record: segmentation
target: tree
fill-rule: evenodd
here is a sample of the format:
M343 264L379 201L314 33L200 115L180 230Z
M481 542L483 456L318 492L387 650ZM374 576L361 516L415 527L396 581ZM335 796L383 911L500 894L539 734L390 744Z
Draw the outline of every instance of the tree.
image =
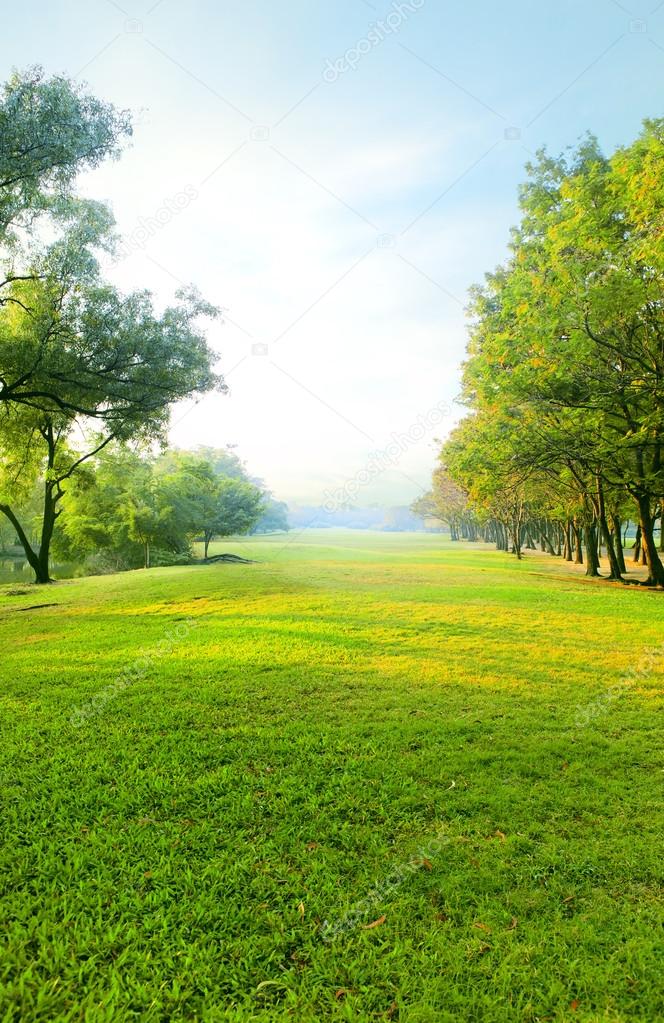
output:
M441 464L434 471L432 479L432 489L414 502L410 509L421 518L434 518L449 525L451 540L456 541L463 537L474 540L476 533L475 515L469 505L467 492L460 487L451 477L445 465Z
M271 494L264 494L264 501L265 508L261 516L250 531L253 533L268 533L289 530L288 507L286 503L275 499Z
M188 530L191 536L202 536L204 544L204 558L208 557L209 544L215 537L244 534L250 532L265 512L267 497L262 489L249 479L241 461L235 453L227 449L198 448L195 452L177 451L166 452L160 461L163 485L177 494L187 509L183 514L189 523Z
M83 464L114 440L149 439L161 436L166 426L170 404L189 395L224 388L223 380L212 370L215 357L198 325L199 318L215 316L217 311L191 290L178 291L179 303L156 315L148 292L123 295L100 279L98 265L87 245L81 245L81 230L87 242L98 240L99 228L84 224L49 249L43 261L45 272L11 286L19 302L0 309L0 331L10 339L10 346L32 352L36 361L56 338L62 355L51 359L51 367L59 366L57 376L67 403L55 400L53 408L29 401L5 407L0 444L0 469L5 483L0 488L0 509L13 524L38 582L48 582L50 543L67 483ZM39 550L32 547L13 507L12 490L41 470L43 477L43 516ZM78 432L75 451L72 442L74 427Z
M54 536L54 549L68 560L96 559L97 566L119 570L138 567L147 560L145 549L134 534L130 500L149 502L151 498L153 472L151 458L125 444L112 442L88 461L72 479L64 501L66 513L58 519Z
M91 459L69 488L64 505L65 513L56 535L56 548L69 558L89 559L88 566L111 567L115 570L150 566L190 556L191 521L190 490L183 480L160 471L160 458L155 459L149 450L141 450L114 441Z
M214 491L214 501L206 503L205 512L200 521L200 530L204 540L204 558L208 557L209 543L216 537L223 537L248 533L260 518L264 510L264 495L254 484L236 479L223 477L217 479Z
M71 486L64 502L66 513L57 532L56 547L70 558L93 558L99 564L100 551L104 553L103 565L110 563L116 569L160 564L191 555L191 540L203 536L207 558L210 541L216 536L248 532L258 520L264 507L262 492L248 481L218 475L214 464L194 453L168 449L155 457L147 448L141 451L122 443L112 442L93 457Z

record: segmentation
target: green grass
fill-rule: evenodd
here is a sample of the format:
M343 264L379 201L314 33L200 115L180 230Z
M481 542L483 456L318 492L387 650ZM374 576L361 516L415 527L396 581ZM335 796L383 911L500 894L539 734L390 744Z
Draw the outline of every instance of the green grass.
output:
M535 555L521 563L488 549L450 545L437 536L312 532L231 542L224 547L260 559L258 564L160 569L0 592L2 651L2 872L0 1021L408 1021L650 1021L664 1019L661 949L661 763L658 724L664 659L662 594L586 581L568 574L558 562Z

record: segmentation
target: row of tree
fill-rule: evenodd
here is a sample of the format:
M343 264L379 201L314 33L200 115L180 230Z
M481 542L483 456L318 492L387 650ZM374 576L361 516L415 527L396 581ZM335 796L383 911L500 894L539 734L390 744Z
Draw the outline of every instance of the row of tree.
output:
M100 256L117 246L113 216L105 205L83 198L74 190L77 175L118 154L132 130L128 115L86 93L82 87L63 77L46 78L39 67L11 77L0 96L0 511L21 544L38 582L49 582L52 541L82 551L94 543L114 549L140 542L146 552L154 542L172 551L197 529L206 540L235 521L242 532L256 521L263 498L250 481L223 474L205 457L182 456L154 460L123 447L129 442L147 450L164 440L171 404L184 398L226 388L202 325L220 313L191 287L176 293L176 302L158 313L149 291L122 293L101 275ZM223 528L217 515L225 508Z
M621 579L625 569L623 548L626 521L638 523L637 544L648 568L648 584L664 586L664 570L655 533L661 527L664 480L664 120L650 120L634 143L606 157L591 136L574 151L556 160L540 151L520 194L521 222L512 232L509 259L472 292L470 341L463 376L463 399L470 410L443 447L432 493L418 506L421 513L437 504L456 535L485 536L520 555L522 547L540 544L544 550L585 562L588 575L599 575L598 551L605 547L612 579Z
M587 574L598 575L600 560L605 552L603 534L596 528L585 533L581 518L552 514L549 508L533 505L499 507L496 503L483 506L453 480L442 463L434 472L431 490L413 503L413 511L427 523L447 524L452 540L493 542L498 550L515 553L519 558L524 549L537 550L585 565ZM609 525L621 573L627 571L624 550L631 543L632 560L635 564L648 565L646 552L642 542L640 525L629 518L632 511L629 501L625 500L623 517L612 514ZM660 528L664 510L661 501L654 514L654 521L660 523L659 550L664 553L664 531Z

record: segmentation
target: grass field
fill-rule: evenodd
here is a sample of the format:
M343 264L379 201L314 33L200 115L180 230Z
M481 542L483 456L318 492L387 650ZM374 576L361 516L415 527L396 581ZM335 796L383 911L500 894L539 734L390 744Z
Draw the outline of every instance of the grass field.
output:
M436 535L322 532L234 542L225 548L260 559L256 564L169 568L0 591L2 654L2 939L0 1021L408 1021L654 1021L664 1019L661 943L661 695L664 676L663 594L585 581L565 573L559 562L534 556L520 563L484 547L451 545Z

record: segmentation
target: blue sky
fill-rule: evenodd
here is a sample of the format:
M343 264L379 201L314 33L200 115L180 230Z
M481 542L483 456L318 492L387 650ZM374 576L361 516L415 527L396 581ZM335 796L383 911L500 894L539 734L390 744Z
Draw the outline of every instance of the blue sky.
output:
M464 302L468 287L503 258L526 160L542 145L557 153L591 129L608 150L633 138L643 118L664 113L664 3L610 0L474 3L284 0L176 3L172 0L61 2L27 4L0 43L5 70L34 63L86 80L94 92L137 114L133 143L120 161L97 170L81 183L87 193L111 202L124 240L124 258L106 269L121 287L150 287L165 304L181 282L196 282L208 299L225 308L225 322L210 329L231 392L174 409L172 439L179 446L236 444L252 470L285 499L319 503L354 479L356 502L406 503L427 487L437 443L461 412L454 406L465 342ZM373 455L393 447L380 472L364 472Z

